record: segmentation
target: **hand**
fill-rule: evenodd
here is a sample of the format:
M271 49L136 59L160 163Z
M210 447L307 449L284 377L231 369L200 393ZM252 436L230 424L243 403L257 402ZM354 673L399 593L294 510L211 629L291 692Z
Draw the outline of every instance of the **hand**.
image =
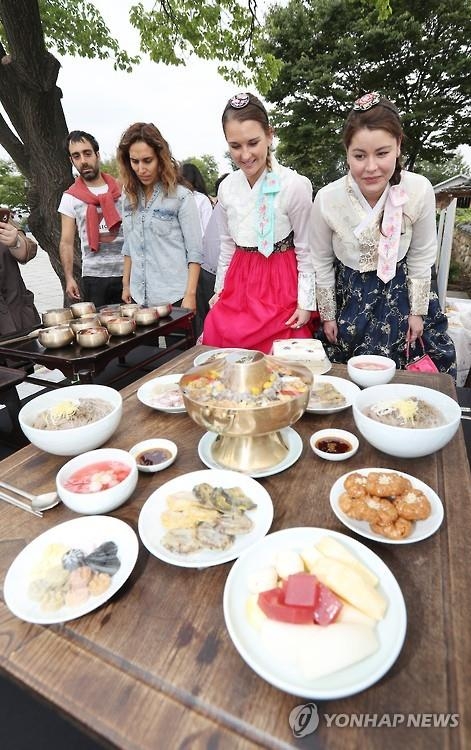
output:
M121 297L124 303L129 304L133 302L130 292L130 288L129 285L124 285L123 283L122 293L122 297Z
M335 320L328 321L324 321L323 326L323 330L326 337L330 344L337 344L337 340L338 330L337 324Z
M196 311L196 294L194 293L186 293L182 301L181 307L185 308L194 312Z
M217 292L219 293L215 293L209 300L208 303L210 308L211 308L216 304L220 297L220 292Z
M19 234L17 229L11 224L3 222L0 222L0 241L8 247L13 249L16 245Z
M419 338L423 335L423 320L422 316L414 315L409 315L408 320L408 330L406 338L406 343L413 344Z
M311 315L311 311L300 309L302 308L297 308L294 313L285 323L286 327L296 328L300 328L308 323L310 319Z
M72 278L66 281L66 294L71 298L76 300L80 300L81 296L80 291L75 279Z

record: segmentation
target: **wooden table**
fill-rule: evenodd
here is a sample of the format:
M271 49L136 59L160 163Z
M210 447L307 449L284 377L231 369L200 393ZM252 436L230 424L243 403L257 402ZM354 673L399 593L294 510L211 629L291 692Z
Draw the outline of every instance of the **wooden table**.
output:
M468 568L471 527L471 496L469 468L461 429L446 448L434 455L410 461L385 456L362 441L358 453L346 464L323 461L312 454L307 439L316 428L332 426L355 430L350 410L327 416L305 414L295 427L305 443L299 462L285 472L260 480L273 498L275 516L272 530L297 526L319 526L350 534L331 512L328 497L333 481L348 469L379 466L406 470L435 489L445 504L445 520L440 530L427 540L412 545L392 546L361 540L384 559L401 585L407 606L408 626L403 650L389 672L375 686L347 699L317 703L320 715L342 714L343 725L353 715L402 715L421 714L431 726L422 728L338 726L329 728L323 715L316 733L295 741L287 720L292 709L306 701L284 693L259 678L240 658L225 629L221 599L230 564L201 570L178 568L159 561L141 546L137 564L125 587L103 607L77 620L46 627L21 622L0 602L0 666L3 671L76 721L87 732L118 747L135 750L163 748L326 748L333 750L411 747L429 749L465 748L469 742L469 688L471 591ZM126 521L136 530L139 511L150 493L168 479L203 467L197 455L197 443L204 432L185 415L168 415L148 409L136 400L136 390L152 374L123 390L124 410L122 422L109 444L126 449L139 439L165 434L180 446L176 463L161 474L141 475L133 498L112 514ZM0 503L0 580L17 554L42 531L76 516L62 506L39 519ZM52 489L57 469L68 459L51 456L29 446L0 463L2 478L36 492ZM449 375L396 374L397 381L425 384L454 396L454 385ZM201 347L194 348L158 369L159 374L185 371ZM456 728L435 728L429 714L460 714ZM334 366L331 374L346 376L346 367Z
M174 307L169 317L161 318L155 325L138 326L133 334L121 337L112 336L108 344L97 348L82 348L75 342L68 346L56 349L49 349L42 346L36 338L16 343L0 345L0 355L11 360L24 360L44 365L52 370L57 368L73 380L84 383L92 382L93 376L100 373L112 359L123 357L138 346L153 344L157 346L159 337L168 336L178 331L184 331L184 337L165 349L158 350L153 356L138 365L139 368L156 360L172 349L189 347L195 342L192 324L194 313L182 308ZM27 379L45 385L45 381L35 381L33 376ZM128 372L134 369L128 367Z

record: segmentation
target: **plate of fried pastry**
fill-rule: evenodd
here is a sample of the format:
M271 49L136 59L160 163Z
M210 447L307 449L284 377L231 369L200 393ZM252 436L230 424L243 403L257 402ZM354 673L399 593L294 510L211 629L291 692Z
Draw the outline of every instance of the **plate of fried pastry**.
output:
M343 410L351 406L355 398L361 389L357 385L346 379L334 376L316 375L312 384L310 397L306 411L314 413L327 414L338 412Z
M427 538L437 531L443 521L444 513L443 505L439 497L427 484L416 478L403 472L380 468L366 468L344 474L333 485L330 494L330 503L333 511L340 521L348 528L362 536L375 541L392 544L404 544L417 542Z

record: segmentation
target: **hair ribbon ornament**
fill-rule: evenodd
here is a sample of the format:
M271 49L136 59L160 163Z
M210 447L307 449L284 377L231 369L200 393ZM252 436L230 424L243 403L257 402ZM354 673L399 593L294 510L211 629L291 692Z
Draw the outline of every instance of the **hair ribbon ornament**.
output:
M235 109L241 109L247 106L250 102L250 98L248 93L238 93L229 100L230 106Z

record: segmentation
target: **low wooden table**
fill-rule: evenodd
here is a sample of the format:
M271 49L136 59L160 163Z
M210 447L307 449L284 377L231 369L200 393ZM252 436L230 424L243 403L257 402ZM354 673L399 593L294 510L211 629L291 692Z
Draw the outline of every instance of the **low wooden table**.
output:
M194 313L182 308L174 307L168 317L162 318L154 325L138 326L132 335L120 337L112 336L108 344L97 348L82 348L75 342L68 346L56 349L48 349L42 346L36 338L16 343L0 345L0 356L13 360L23 360L45 365L52 370L56 368L73 380L83 383L92 382L93 376L101 372L109 362L116 358L122 357L140 345L158 344L159 337L171 335L178 331L183 331L184 335L181 340L164 349L160 350L136 367L140 368L156 360L175 348L187 348L195 343L192 323ZM28 377L29 381L45 385L44 380L37 381L32 377ZM129 372L137 368L128 368Z
M385 467L410 472L436 490L445 505L445 520L440 530L428 539L415 544L394 546L359 539L385 561L399 582L406 602L408 623L405 643L395 664L376 685L348 699L316 702L320 718L319 728L303 740L294 738L287 719L292 709L307 701L276 689L257 676L241 659L225 629L222 604L223 589L231 564L200 570L180 568L160 562L141 545L137 564L128 582L106 605L77 620L46 627L21 622L0 602L0 669L69 717L88 733L115 746L132 750L164 748L328 748L332 750L395 750L399 747L443 750L468 747L470 734L469 689L471 589L468 575L469 543L471 532L471 485L462 429L443 450L431 456L409 461L387 456L361 440L359 452L346 463L326 462L312 454L308 437L318 428L333 426L356 430L350 409L328 416L305 414L294 427L303 438L303 452L298 462L286 471L260 480L272 497L275 513L272 531L295 526L318 526L356 536L340 524L329 507L329 492L334 481L346 471L364 467ZM159 485L183 473L204 468L197 455L197 444L204 432L185 414L169 415L148 409L137 401L136 390L149 376L121 390L124 400L123 420L108 445L126 449L139 440L158 435L172 438L180 447L176 463L162 473L140 476L133 498L112 514L136 528L139 512L146 499ZM50 511L41 519L0 503L0 581L16 555L38 534L60 522L77 517L63 506ZM66 461L28 446L0 464L1 475L7 481L38 492L53 489L57 469ZM450 376L399 373L396 380L428 385L455 397L455 389ZM184 372L202 348L197 346L161 367L157 373ZM459 714L455 728L436 728L436 721L446 721L446 714ZM334 366L330 374L346 377L346 367ZM386 717L381 727L372 726L376 718ZM396 727L386 726L397 714Z

